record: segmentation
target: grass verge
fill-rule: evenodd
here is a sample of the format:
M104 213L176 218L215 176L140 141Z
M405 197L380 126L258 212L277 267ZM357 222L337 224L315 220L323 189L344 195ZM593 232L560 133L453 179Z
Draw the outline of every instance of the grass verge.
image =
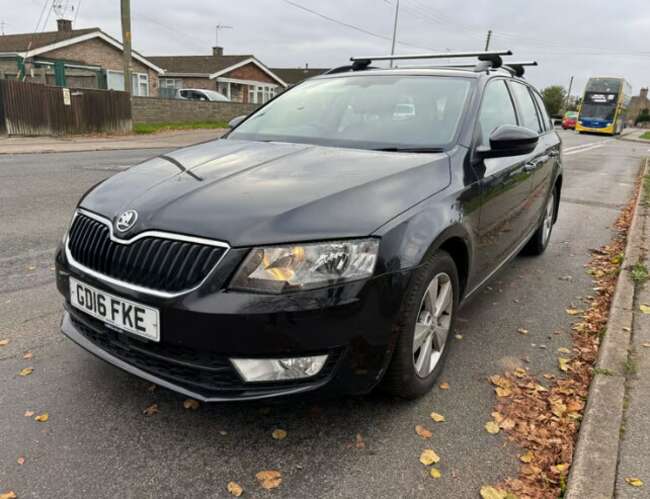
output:
M223 121L199 121L195 122L178 122L156 123L134 123L134 132L137 134L150 134L164 131L179 130L208 129L220 129L227 128L228 124Z
M650 140L650 131L648 131L641 135L640 138L646 140Z

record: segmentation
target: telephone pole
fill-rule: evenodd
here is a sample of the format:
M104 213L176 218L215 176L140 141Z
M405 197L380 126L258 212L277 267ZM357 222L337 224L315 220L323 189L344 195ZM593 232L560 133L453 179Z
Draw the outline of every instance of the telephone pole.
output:
M489 49L490 44L492 35L492 30L488 30L487 34L485 47L485 51L488 51Z
M124 86L124 90L129 93L132 93L131 72L131 27L130 4L130 0L121 0L121 20L122 28L123 50L123 64Z
M574 81L574 76L571 76L566 99L565 107L565 111L566 111L568 107L570 102L572 86Z
M400 0L396 0L395 14L394 23L394 27L392 41L391 51L391 55L394 55L395 53L396 40L397 36L398 22L399 10ZM392 59L390 62L390 67L393 68L394 66L394 62Z

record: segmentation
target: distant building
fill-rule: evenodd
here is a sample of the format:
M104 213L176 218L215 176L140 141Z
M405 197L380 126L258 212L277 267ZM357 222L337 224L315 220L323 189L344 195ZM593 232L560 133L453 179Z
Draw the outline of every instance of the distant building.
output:
M195 88L219 91L233 101L237 102L263 104L282 91L287 87L287 83L272 70L268 68L253 55L224 55L223 47L213 47L213 55L189 55L151 56L147 58L165 70L165 74L161 78L161 97L173 97L178 88Z
M646 87L640 89L640 95L632 97L631 101L629 105L626 117L626 121L629 122L634 123L639 115L643 109L650 110L650 101L648 98L648 88Z
M73 29L71 20L57 19L57 31L6 35L0 36L0 78L23 79L32 82L71 87L124 90L123 64L123 48L121 42L105 33L99 28ZM134 50L132 56L132 94L139 96L158 96L158 78L163 70Z
M329 69L323 68L310 68L306 64L305 67L291 68L272 68L272 71L283 79L288 85L294 85L306 79L325 73Z

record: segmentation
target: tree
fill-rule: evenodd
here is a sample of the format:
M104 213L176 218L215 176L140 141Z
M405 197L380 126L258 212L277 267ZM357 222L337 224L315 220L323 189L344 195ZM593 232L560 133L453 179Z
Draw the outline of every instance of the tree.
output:
M563 108L566 96L566 91L563 86L556 85L545 88L542 92L542 96L548 112L551 116L559 116Z
M636 119L635 124L650 122L650 110L646 109L642 109Z

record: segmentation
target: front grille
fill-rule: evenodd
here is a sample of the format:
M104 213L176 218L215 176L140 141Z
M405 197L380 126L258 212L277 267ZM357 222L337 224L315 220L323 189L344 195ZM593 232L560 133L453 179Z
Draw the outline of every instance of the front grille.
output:
M109 227L105 224L80 213L76 217L70 230L68 246L74 260L92 270L121 281L154 290L174 293L193 288L203 281L227 249L222 247L157 237L145 237L130 244L119 243L111 240Z
M107 328L99 321L75 310L70 310L71 320L78 331L93 344L117 358L131 365L176 385L201 394L207 397L223 395L236 396L244 392L252 394L285 389L311 383L331 376L340 355L339 350L329 352L328 360L318 375L307 380L256 383L255 385L246 385L227 358L222 355L197 350L182 346L159 343L145 342Z

